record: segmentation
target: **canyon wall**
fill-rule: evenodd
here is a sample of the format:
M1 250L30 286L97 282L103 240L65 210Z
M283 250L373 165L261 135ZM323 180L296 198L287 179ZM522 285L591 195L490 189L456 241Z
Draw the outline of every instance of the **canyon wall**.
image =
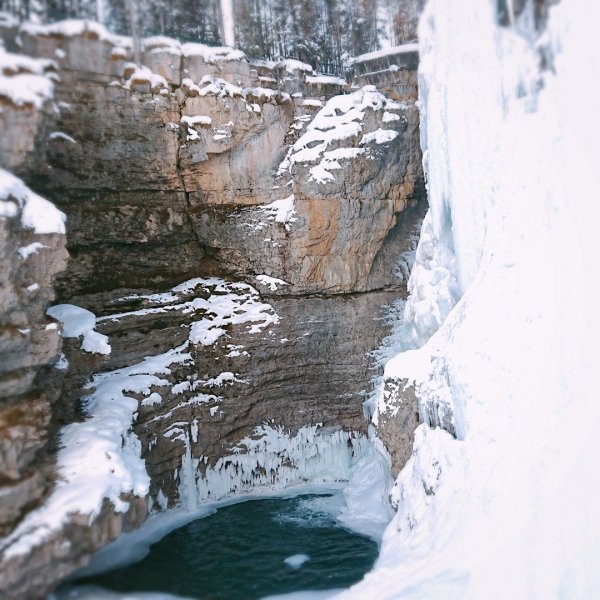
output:
M32 477L46 481L35 494L39 507L28 506L8 516L1 547L4 596L42 595L100 545L143 520L148 511L183 505L192 511L198 503L265 486L276 488L303 482L342 480L365 451L367 427L362 407L377 366L371 353L389 331L384 308L406 293L406 279L424 210L414 60L391 70L387 97L371 86L352 88L342 80L313 74L309 66L295 61L251 64L237 51L157 38L145 40L141 68L131 64L131 40L111 35L94 23L71 22L49 26L2 27L7 49L43 60L40 73L54 88L38 102L17 103L7 97L0 114L9 132L0 148L2 163L66 214L67 265L63 237L41 242L55 248L53 260L36 282L45 289L22 324L52 332L52 342L40 361L39 382L48 398L34 438L44 460L32 467ZM17 448L10 435L26 422L18 415L3 439L11 453ZM44 310L55 294L57 306L44 319ZM28 346L17 365L23 366L34 347ZM26 73L25 65L18 73L4 69L5 79ZM26 485L25 474L15 473L19 485ZM57 326L62 327L62 358ZM401 70L402 85L394 85Z

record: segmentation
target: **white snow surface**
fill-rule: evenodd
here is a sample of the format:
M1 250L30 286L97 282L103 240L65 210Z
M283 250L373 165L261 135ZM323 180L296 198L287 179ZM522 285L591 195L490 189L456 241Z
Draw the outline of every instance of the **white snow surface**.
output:
M22 259L26 259L33 254L36 254L40 250L44 248L48 248L49 247L39 242L35 242L19 248L18 252Z
M417 429L412 457L398 477L392 494L399 510L384 534L381 554L371 574L338 598L419 599L592 598L600 595L600 462L600 404L597 400L597 344L600 334L596 305L599 207L595 199L600 191L599 120L595 109L600 101L600 90L593 75L600 69L600 55L595 44L600 7L594 0L571 0L551 8L547 32L536 40L528 10L510 27L500 29L495 23L495 3L430 0L420 21L420 103L430 208L411 277L406 316L413 328L413 348L388 363L385 376L413 380L425 419L437 401L448 403L457 437L425 423ZM539 48L551 59L553 68L539 73Z
M340 77L329 75L307 75L306 78L306 83L313 85L320 85L322 84L329 85L346 86L346 81Z
M245 54L240 50L225 46L215 47L193 42L190 42L182 44L181 49L182 55L187 57L196 56L202 56L205 62L216 64L222 61L245 60L246 58Z
M295 163L317 163L310 170L309 181L313 180L324 185L335 178L331 171L343 168L339 161L352 159L366 151L362 148L348 147L339 147L329 150L330 146L338 146L348 140L356 139L363 131L364 120L367 110L394 109L396 104L377 91L375 86L368 85L353 93L335 96L329 100L308 125L304 134L295 142L278 168L278 175L290 172ZM374 141L381 143L392 140L398 133L391 130L376 130L381 133L367 134L367 142Z
M264 226L264 221L271 221L283 224L286 230L290 229L292 223L298 220L293 216L296 214L295 207L295 197L292 193L289 197L274 201L266 205L257 207L255 211L260 217L260 221L256 228L262 229Z
M329 589L331 590L309 591L304 591L292 592L288 594L272 595L263 598L262 600L328 600L335 597L341 590L337 589Z
M108 41L114 45L120 55L123 55L123 51L132 48L132 41L130 37L114 34L108 31L102 24L95 21L71 19L48 24L40 24L28 22L21 25L19 31L25 34L41 36L50 36L73 37L92 33L100 40ZM201 56L205 62L216 63L220 61L239 60L245 60L245 54L241 51L228 46L208 46L204 44L192 42L182 43L177 40L163 36L153 36L142 40L142 49L152 52L156 50L167 51L173 54L189 57L194 56Z
M408 43L403 45L393 46L360 55L349 60L349 64L353 64L359 62L363 62L404 53L419 52L419 43Z
M30 22L26 22L21 25L18 32L38 36L57 36L70 37L81 36L87 33L94 33L99 39L112 41L113 38L120 37L109 33L103 25L95 21L75 19L67 19L58 22L47 24L39 24Z
M165 78L160 75L155 73L149 68L145 66L137 66L133 63L127 63L135 68L127 79L123 87L126 89L130 89L133 84L148 83L152 91L161 89L168 90L169 88L168 84Z
M54 140L55 139L60 139L68 142L73 144L77 144L77 142L74 138L63 132L58 131L54 131L49 134L48 139Z
M285 69L287 73L292 74L297 71L308 73L312 73L314 69L310 64L291 58L284 58L276 61L272 60L258 59L251 62L252 65L257 66L266 67L271 70L275 70L278 65L282 65Z
M52 203L30 190L21 179L0 168L0 217L15 217L21 208L21 223L24 228L33 229L36 234L49 234L54 233L65 234L65 227L66 215L57 209Z
M111 348L108 342L108 337L95 331L96 321L96 316L91 312L81 307L70 304L62 304L52 306L47 309L47 314L52 317L61 322L63 326L62 337L76 337L83 336L81 347L84 351L91 353L95 353L107 355L111 353Z
M359 145L368 144L374 142L377 144L381 144L389 142L396 138L399 135L397 131L392 130L380 128L372 132L366 133L362 138Z
M263 274L256 276L257 283L265 286L269 288L270 291L277 291L278 287L290 285L288 283L280 279L276 278Z
M52 80L57 74L48 72L55 67L53 61L45 59L37 59L8 52L0 44L0 96L18 107L31 105L39 109L45 102L53 97L54 85Z

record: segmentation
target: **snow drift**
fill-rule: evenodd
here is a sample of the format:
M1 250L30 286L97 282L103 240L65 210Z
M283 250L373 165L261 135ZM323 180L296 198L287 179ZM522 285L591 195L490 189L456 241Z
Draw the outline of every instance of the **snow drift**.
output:
M600 131L597 109L600 93L594 76L600 66L600 54L595 43L600 6L592 0L572 0L553 7L543 33L535 31L532 3L507 29L496 25L495 2L462 2L430 0L420 22L420 92L422 136L430 206L409 287L411 294L405 314L412 327L412 348L388 362L385 376L414 382L422 413L440 397L449 403L456 438L446 431L421 425L416 433L412 457L397 479L393 494L399 510L385 533L380 560L362 583L339 597L354 598L591 598L600 595L600 460L600 404L597 397L596 345L599 331L595 301L597 289L599 158L596 146Z

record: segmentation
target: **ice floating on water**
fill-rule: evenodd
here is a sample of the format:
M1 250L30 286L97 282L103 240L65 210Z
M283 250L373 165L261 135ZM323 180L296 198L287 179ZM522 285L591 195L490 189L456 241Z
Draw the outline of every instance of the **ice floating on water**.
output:
M305 554L296 554L291 556L284 559L285 564L287 564L290 568L294 569L298 569L306 562L310 560L309 556Z

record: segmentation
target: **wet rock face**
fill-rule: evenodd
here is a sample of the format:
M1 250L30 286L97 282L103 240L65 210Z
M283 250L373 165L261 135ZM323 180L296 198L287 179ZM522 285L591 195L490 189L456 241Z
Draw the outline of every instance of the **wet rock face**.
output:
M33 54L57 59L61 66L53 117L31 127L39 141L28 145L19 169L28 182L67 214L68 268L63 238L43 241L51 248L28 259L26 272L14 257L2 263L9 270L2 276L14 287L36 277L43 291L36 301L24 300L22 290L11 292L5 323L45 323L44 310L56 292L56 301L81 305L97 314L97 332L108 336L113 351L108 356L81 352L79 340L67 338L62 345L70 366L64 376L46 365L56 362L61 347L56 328L26 342L12 331L6 346L15 363L5 381L13 397L0 414L0 451L8 476L17 481L10 506L0 509L7 533L30 507L22 499L42 496L54 474L30 465L47 438L56 445L56 426L83 419L79 399L151 357L167 355L158 380L140 392L124 384L119 389L138 402L133 429L151 481L148 498L132 497L128 512L115 513L108 502L90 526L74 519L38 546L29 561L17 555L0 563L13 573L5 586L6 597L18 597L26 589L39 597L101 545L145 519L145 506L156 509L175 506L192 484L200 497L214 498L248 489L255 482L279 483L277 469L251 468L243 482L230 475L234 457L249 450L261 427L316 448L310 427L348 448L367 431L362 406L375 366L370 353L388 332L381 309L406 293L405 280L397 275L414 245L423 214L423 183L414 88L387 81L403 103L394 109L365 108L358 133L330 144L326 151L347 151L354 158L328 162L333 177L323 181L313 178L314 161L278 168L327 97L319 85L309 85L304 76L292 72L281 89L305 94L301 98L258 87L270 78L242 60L215 61L158 48L149 49L142 61L165 80L123 77L128 50L89 31L77 36L22 34L23 48ZM275 462L286 474L295 469L302 479L299 459L280 455ZM49 402L54 401L54 425L49 426ZM399 442L401 454L411 442L409 434ZM210 490L209 475L222 487ZM415 425L408 416L403 425L408 431ZM27 582L32 568L38 575Z

